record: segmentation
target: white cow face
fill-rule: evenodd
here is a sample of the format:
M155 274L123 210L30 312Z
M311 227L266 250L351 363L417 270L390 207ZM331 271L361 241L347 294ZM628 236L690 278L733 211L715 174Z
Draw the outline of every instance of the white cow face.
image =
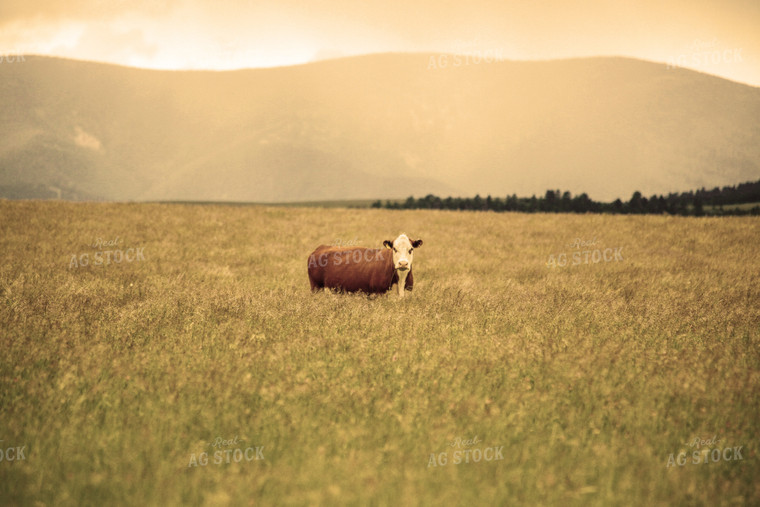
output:
M392 241L387 240L383 243L385 247L392 249L392 256L394 268L395 269L403 272L411 269L413 257L413 250L423 244L421 239L411 241L404 233Z

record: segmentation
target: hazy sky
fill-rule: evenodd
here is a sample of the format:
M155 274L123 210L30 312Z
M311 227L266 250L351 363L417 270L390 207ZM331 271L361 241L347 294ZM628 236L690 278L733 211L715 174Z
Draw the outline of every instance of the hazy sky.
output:
M549 59L583 56L616 55L673 63L760 87L760 0L596 0L581 2L542 0L519 2L480 0L453 2L445 0L389 0L369 3L339 0L283 0L264 2L249 0L151 0L1 0L0 5L0 56L27 53L61 56L151 68L182 69L222 69L287 65L336 56L392 51L461 52L516 60Z

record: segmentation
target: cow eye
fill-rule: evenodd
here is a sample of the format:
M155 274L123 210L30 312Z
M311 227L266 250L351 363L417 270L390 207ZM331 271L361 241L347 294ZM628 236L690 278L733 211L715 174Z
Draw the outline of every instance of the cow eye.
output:
M395 246L393 248L394 253L395 252L397 252L397 250Z
M411 254L413 250L413 248L409 249L409 254Z

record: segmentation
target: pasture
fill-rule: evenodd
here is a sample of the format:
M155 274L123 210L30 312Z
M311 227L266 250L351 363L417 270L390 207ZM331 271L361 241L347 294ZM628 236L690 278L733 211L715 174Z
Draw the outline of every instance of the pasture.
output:
M760 501L758 450L760 434L760 218L702 218L334 209L212 205L122 204L0 201L0 449L14 448L15 460L0 460L0 505L369 505L757 505ZM361 246L377 247L402 232L425 241L414 256L414 291L405 297L309 293L307 257L317 245L357 240ZM546 263L564 253L565 265Z

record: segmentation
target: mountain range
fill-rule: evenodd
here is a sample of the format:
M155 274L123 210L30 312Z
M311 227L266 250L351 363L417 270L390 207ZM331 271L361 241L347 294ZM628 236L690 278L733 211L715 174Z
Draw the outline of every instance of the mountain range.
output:
M158 200L275 202L347 199L403 198L412 195L542 195L547 188L583 192L597 200L627 199L637 189L645 195L733 184L760 178L760 89L688 70L634 59L606 57L534 62L487 61L464 55L416 54L379 54L315 62L298 66L230 71L162 71L37 56L0 67L0 197L154 201Z

